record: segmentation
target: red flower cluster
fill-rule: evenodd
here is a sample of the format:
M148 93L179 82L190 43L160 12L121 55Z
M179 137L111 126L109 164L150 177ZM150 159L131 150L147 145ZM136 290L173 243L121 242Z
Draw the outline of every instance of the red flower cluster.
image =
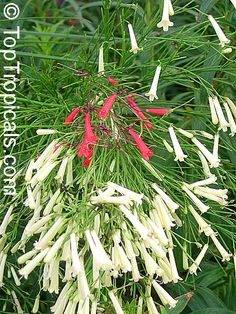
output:
M85 118L85 135L83 141L77 148L78 153L78 157L84 156L85 158L83 165L85 167L89 165L91 161L93 155L94 147L100 138L94 133L91 124L91 120L90 113L86 111ZM144 159L149 160L155 153L148 147L137 133L129 126L128 132L135 142L141 154ZM122 92L118 92L111 95L107 98L103 106L97 111L98 117L102 119L106 119L114 104L118 96ZM133 99L129 96L127 96L126 99L132 110L144 123L146 127L150 130L154 127L152 125L150 122L142 111ZM75 108L69 115L65 120L64 123L67 126L71 124L79 113L85 110L81 108ZM151 108L144 110L148 113L158 115L163 115L168 113L168 109L164 108ZM120 83L109 76L105 77L112 85L116 86Z

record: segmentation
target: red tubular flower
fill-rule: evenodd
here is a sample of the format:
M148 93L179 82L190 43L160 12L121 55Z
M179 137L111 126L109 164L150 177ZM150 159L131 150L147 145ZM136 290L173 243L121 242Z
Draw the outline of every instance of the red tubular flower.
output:
M91 161L91 158L86 158L83 163L83 165L82 163L83 167L88 167Z
M137 133L131 128L129 129L129 133L132 137L136 143L136 144L142 155L144 159L149 160L154 154L154 152L147 147L147 146Z
M91 149L90 151L89 144L90 144L87 139L86 136L85 138L81 145L77 147L78 155L78 157L82 157L83 156L87 158L88 158L92 157L92 153L93 153Z
M73 110L65 120L64 123L66 126L70 125L74 120L78 113L81 112L81 108L77 108L73 109Z
M169 109L165 108L149 108L151 109L146 109L145 111L151 114L158 115L164 115L168 113L169 111Z
M116 98L117 98L118 94L112 94L112 95L108 97L108 98L105 102L102 108L98 110L98 114L99 118L104 118L104 119L106 118L114 103Z
M86 113L85 118L85 139L87 139L88 143L91 144L95 144L99 139L99 137L93 133L91 125L90 114L88 113Z
M152 129L152 125L151 125L150 121L148 121L147 117L144 115L142 111L138 106L134 100L130 97L126 97L126 99L130 105L133 110L140 119L144 120L144 122L146 126L148 129Z
M118 81L114 79L109 76L106 76L107 81L111 83L112 85L117 86L119 85L119 82Z
M93 148L96 143L99 139L99 137L93 133L91 125L90 114L91 113L86 113L85 118L85 135L84 140L81 145L77 147L78 155L78 157L80 157L84 156L86 158L84 162L83 161L83 166L86 167L88 166L91 160L93 153ZM89 147L91 146L92 148Z

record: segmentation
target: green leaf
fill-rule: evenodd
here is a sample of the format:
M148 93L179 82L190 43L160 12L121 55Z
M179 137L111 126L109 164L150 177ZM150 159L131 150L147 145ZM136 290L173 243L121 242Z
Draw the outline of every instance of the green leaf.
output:
M227 310L227 309L211 308L207 308L203 309L195 311L190 312L190 314L235 314L235 311Z
M193 297L190 301L189 303L189 307L194 311L200 310L208 308L215 308L224 309L224 311L228 310L227 308L222 301L215 293L208 288L204 287L199 287L198 285L196 292L195 292ZM226 314L226 312L223 313Z

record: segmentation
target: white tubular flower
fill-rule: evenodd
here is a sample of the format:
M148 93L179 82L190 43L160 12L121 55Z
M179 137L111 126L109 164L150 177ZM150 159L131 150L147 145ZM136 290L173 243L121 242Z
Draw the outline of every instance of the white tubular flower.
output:
M172 248L168 248L169 260L171 269L172 279L174 283L176 283L180 280L181 280L183 279L179 276L178 271L177 269L174 255L173 250Z
M25 181L28 182L30 181L32 177L32 173L34 168L34 160L31 160L26 172L25 177Z
M32 309L32 313L38 313L40 301L40 294L38 294L35 299L35 301Z
M112 263L95 233L96 232L91 232L88 230L86 230L85 233L88 243L93 255L97 269L110 270L112 266Z
M32 234L37 233L38 230L42 227L51 219L52 215L48 215L48 216L43 217L36 222L32 224L26 226L25 231L26 234L29 235L34 235Z
M3 278L5 266L6 261L7 257L7 254L1 252L0 255L0 287L3 287Z
M56 202L58 197L59 197L60 193L60 189L58 189L53 195L50 199L45 208L43 212L44 217L45 216L49 214L54 206Z
M147 229L131 212L131 211L127 209L124 205L120 205L119 207L120 209L128 220L130 221L136 230L144 240L145 240L152 237L153 234L151 230Z
M212 194L210 190L212 189L210 189L206 190L205 188L201 187L197 188L195 188L194 191L196 194L206 198L214 201L220 204L221 205L226 205L227 203L224 198L223 198L215 193Z
M97 314L97 303L98 303L97 299L94 298L92 301L91 309L91 313L89 314Z
M15 304L16 309L18 314L24 314L24 313L23 309L22 309L18 299L14 291L11 291L12 297Z
M30 208L31 209L36 209L36 203L31 189L28 185L27 189L28 201L28 205Z
M14 281L17 286L20 286L21 283L19 279L17 274L16 273L15 269L11 266L10 268Z
M4 236L3 235L5 234L7 227L10 222L12 217L11 215L14 207L12 206L14 205L10 205L9 209L8 209L0 226L0 235Z
M157 173L157 169L154 169L154 168L148 161L143 158L141 159L143 163L153 176L159 180L162 181L163 177L164 177L163 175L159 170Z
M205 131L198 131L200 135L211 140L215 137L211 134Z
M55 167L58 163L59 162L51 162L47 163L39 170L37 175L37 179L39 182L43 182L49 175L50 173Z
M232 254L227 252L216 237L216 235L215 234L211 234L210 236L215 245L222 257L222 261L229 261L232 255Z
M234 7L236 10L236 0L230 0Z
M94 229L97 234L99 233L100 227L100 220L101 222L100 216L101 215L97 214L94 219Z
M196 259L190 267L189 270L190 274L194 274L197 275L197 269L198 269L201 262L205 255L208 248L208 246L209 245L205 244Z
M111 300L117 314L124 314L124 313L120 304L118 300L113 291L109 291L108 294Z
M67 165L66 181L66 186L72 186L73 184L73 160L75 156L76 155L72 155L71 157L70 155Z
M164 139L163 142L164 146L166 147L167 151L171 153L174 152L174 151L170 144Z
M99 49L99 58L98 71L98 75L100 76L104 75L104 64L103 49L103 44Z
M72 267L71 262L70 260L66 260L65 268L65 272L64 277L62 281L62 282L66 282L71 280L73 279L72 276Z
M152 83L151 87L149 92L144 95L150 98L148 99L151 101L153 101L154 99L158 99L157 94L157 88L160 74L161 70L161 66L157 66L154 77Z
M168 130L171 138L172 144L174 148L174 150L176 157L174 160L176 161L180 161L180 162L184 161L184 159L188 156L184 154L178 140L174 131L173 127L169 127Z
M172 276L170 264L167 258L165 260L161 259L158 262L162 270L162 274L161 274L163 282L163 283L167 283L172 281Z
M197 181L191 184L190 183L191 188L200 187L198 186L203 186L215 183L216 185L217 177L214 175L210 176L212 177L203 180Z
M228 54L232 52L234 50L231 48L227 48L222 51L224 55L225 54Z
M78 287L79 297L84 300L90 296L90 292L86 276L84 266L83 260L84 259L80 258L80 262L82 267L81 272L81 273L77 275L77 279Z
M190 267L189 266L187 251L187 247L186 242L184 242L183 247L182 255L183 267L184 270L186 270Z
M123 237L125 250L128 257L130 259L136 256L132 243L130 240L131 236L130 235L127 231L127 228L124 222L122 225L122 226L125 230L126 231L122 233Z
M214 155L199 141L194 137L193 136L192 141L198 148L208 161L209 161L211 169L212 168L216 168L218 167L220 163L219 159L216 159Z
M98 190L98 195L113 196L115 193L115 189L111 188L113 187L108 187L106 190L102 191L103 190Z
M223 104L226 111L227 117L229 122L229 126L231 131L230 135L233 137L235 135L236 131L236 125L232 114L230 110L229 106L226 102L224 103Z
M139 205L143 204L142 203L143 194L139 194L130 190L119 185L112 182L109 182L107 183L108 187L109 187L115 190L124 195L129 197L131 201L132 200L134 201Z
M65 157L62 162L59 168L56 176L55 177L56 181L57 179L59 183L62 183L63 181L64 176L66 169L67 164L69 159L69 157Z
M55 256L60 248L61 248L66 236L66 234L62 234L56 241L53 245L49 250L45 258L44 257L44 262L46 263L50 263L51 261Z
M139 48L137 43L133 28L132 23L131 25L129 22L128 27L131 43L131 48L130 52L133 52L135 54L139 51L143 49L141 48Z
M164 0L164 4L163 8L162 19L157 25L158 28L163 28L163 31L168 31L169 27L173 26L174 24L169 19L169 14L174 12L173 11L172 4L171 6L170 0Z
M55 304L50 308L53 313L54 311L54 313L59 310L63 311L58 313L63 313L65 307L68 301L70 294L71 282L67 282L66 284L61 291L59 295Z
M178 131L183 135L186 137L191 139L194 135L191 133L187 131L180 128L178 128Z
M73 306L74 304L77 305L76 303L73 303L70 299L67 304L65 309L64 314L71 313L75 314L73 313L75 313L75 309L72 313L71 311L73 310ZM80 313L82 313L81 311Z
M168 11L170 16L173 16L174 15L174 11L173 6L171 0L169 0L168 3Z
M137 263L136 258L137 257L132 257L130 261L131 261L131 267L132 275L132 279L135 281L133 282L137 282L143 277L140 274Z
M154 233L154 234L160 242L162 245L166 246L168 244L168 240L164 231L161 225L161 222L160 225L156 225L152 219L148 218L147 221ZM159 219L158 216L157 218Z
M28 275L36 268L43 259L47 253L49 249L50 248L46 248L38 254L31 260L25 266L19 270L19 274L23 276L27 279Z
M118 261L117 271L119 268L124 272L131 271L131 264L129 260L124 251L124 250L120 244L121 242L120 235L120 231L117 231L113 236L114 247L113 247L115 255L117 257L116 264Z
M189 209L190 211L194 217L199 226L199 231L200 233L204 232L207 236L209 236L209 232L212 233L210 232L214 233L211 228L210 225L208 225L205 221L196 211L193 207L194 206L189 205Z
M159 314L159 313L156 307L152 297L151 298L150 296L146 298L146 300L148 311L149 314Z
M213 153L213 155L216 156L214 157L218 159L218 155L219 143L219 133L217 133L214 138Z
M90 314L90 300L88 296L84 301L82 300L79 302L83 302L83 314ZM81 313L81 311L78 312Z
M33 167L35 168L33 169L39 169L43 164L46 158L50 156L53 152L55 148L57 143L58 143L58 140L53 140L47 147L44 151L35 162Z
M37 135L45 135L54 134L58 133L58 131L53 129L39 129L36 131Z
M209 208L210 207L206 205L193 193L192 193L186 185L187 184L183 184L182 189L190 198L195 204L202 213L205 213Z
M60 216L51 227L39 241L34 244L35 248L37 249L41 249L45 248L48 244L60 230L63 226L64 225L64 221Z
M92 204L110 204L108 203L119 205L124 205L127 207L129 207L131 205L131 201L129 197L127 196L109 196L101 194L101 195L96 196L92 196L90 199Z
M38 250L34 249L20 256L17 260L18 263L21 264L25 263L26 262L38 252Z
M137 312L136 314L143 314L143 298L144 297L140 296L138 301Z
M230 107L231 111L236 119L236 105L227 97L226 96L226 100L228 104Z
M223 132L226 132L229 125L229 124L226 120L220 104L217 96L214 96L213 99L213 103L218 117L220 126L220 131L222 128Z
M49 264L44 264L43 273L42 278L43 276L43 280L42 287L43 291L47 291L49 288L50 283L49 276Z
M208 98L209 102L209 103L211 114L212 123L215 125L218 124L219 121L217 115L213 101L213 98L211 97Z
M179 208L179 204L178 204L171 199L162 189L155 184L152 184L152 186L157 192L161 197L164 202L173 214L174 211L175 213L175 210Z
M70 244L70 240L68 240L63 244L63 248L61 256L61 261L71 261L71 253ZM66 232L67 234L67 231Z
M222 198L226 199L229 197L227 196L228 190L226 189L217 189L206 187L200 187L202 186L196 188L196 189L205 193L208 193Z
M74 277L79 274L82 270L82 266L80 261L79 256L77 249L77 239L75 233L72 233L70 236L71 253L72 259L72 267L73 275Z
M145 239L145 244L149 246L153 252L155 256L160 257L158 258L163 258L167 255L166 254L163 248L158 244L158 240L156 239L147 239L146 241Z
M153 274L157 274L160 268L156 262L152 257L147 251L145 246L143 242L139 243L137 243L137 245L140 251L145 264L146 269L148 274L152 277L155 275Z
M58 257L56 258L54 258L50 263L50 269L49 273L50 281L50 285L48 289L49 292L51 293L56 292L54 293L58 294L59 286L59 266L60 258Z
M176 306L177 302L177 301L170 296L165 289L160 286L157 282L153 280L152 283L153 286L160 299L163 304L164 305L169 304L171 308L174 308Z
M226 46L224 45L230 43L230 40L226 37L224 33L217 22L214 18L213 16L209 15L208 14L208 18L212 25L218 37L220 42L220 46L222 47Z
M158 195L156 195L153 201L153 205L157 212L158 216L159 217L163 228L167 230L170 230L174 225L174 223L172 221L173 219L170 214L167 207L160 196Z

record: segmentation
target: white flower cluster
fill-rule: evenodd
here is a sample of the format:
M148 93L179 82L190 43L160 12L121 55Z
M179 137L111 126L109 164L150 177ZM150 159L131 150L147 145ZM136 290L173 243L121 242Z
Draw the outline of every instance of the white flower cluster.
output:
M57 301L50 309L55 313L86 313L96 313L100 302L94 293L95 289L108 289L108 295L117 313L123 313L121 300L116 296L116 291L109 288L114 287L113 280L128 273L132 281L146 280L140 273L139 264L143 264L150 279L151 285L157 293L162 303L174 307L177 303L157 281L166 283L180 280L174 256L174 247L170 231L173 226L180 224L180 220L175 212L180 207L161 188L154 184L153 188L157 193L152 201L142 194L130 190L113 182L108 182L105 189L97 191L96 195L91 196L88 208L94 212L94 225L90 228L76 225L76 220L68 219L66 215L62 215L62 194L59 189L49 198L42 193L34 193L28 190L28 206L33 209L32 217L26 226L21 239L12 250L24 249L26 244L31 238L37 236L38 240L34 243L34 247L18 258L18 263L23 266L19 271L20 275L27 278L37 266L43 265L42 284L42 289L51 293L59 294ZM111 239L107 241L102 225L109 223L111 217L108 212L99 214L96 210L100 205L105 209L112 207L117 211L120 222L112 230ZM10 207L0 227L1 233L5 232L7 224L10 220L13 207ZM0 278L2 278L7 254L1 253L1 268ZM143 202L147 202L152 208L148 215L138 209L143 209ZM62 264L64 264L64 276L61 282L65 282L64 288L60 291L60 283ZM156 307L149 292L147 299L147 307ZM39 304L39 294L36 299L32 312L36 314ZM92 262L92 278L86 271L87 265ZM12 267L12 274L16 282L20 285L20 280ZM157 277L154 281L153 276ZM139 306L143 307L140 302Z
M210 105L212 123L215 125L219 124L219 130L221 130L225 133L229 127L231 132L229 136L234 136L236 132L236 126L235 122L236 116L236 107L234 103L227 97L223 104L227 117L227 121L226 119L223 111L218 98L219 97L215 96L213 97L209 97L209 107Z

